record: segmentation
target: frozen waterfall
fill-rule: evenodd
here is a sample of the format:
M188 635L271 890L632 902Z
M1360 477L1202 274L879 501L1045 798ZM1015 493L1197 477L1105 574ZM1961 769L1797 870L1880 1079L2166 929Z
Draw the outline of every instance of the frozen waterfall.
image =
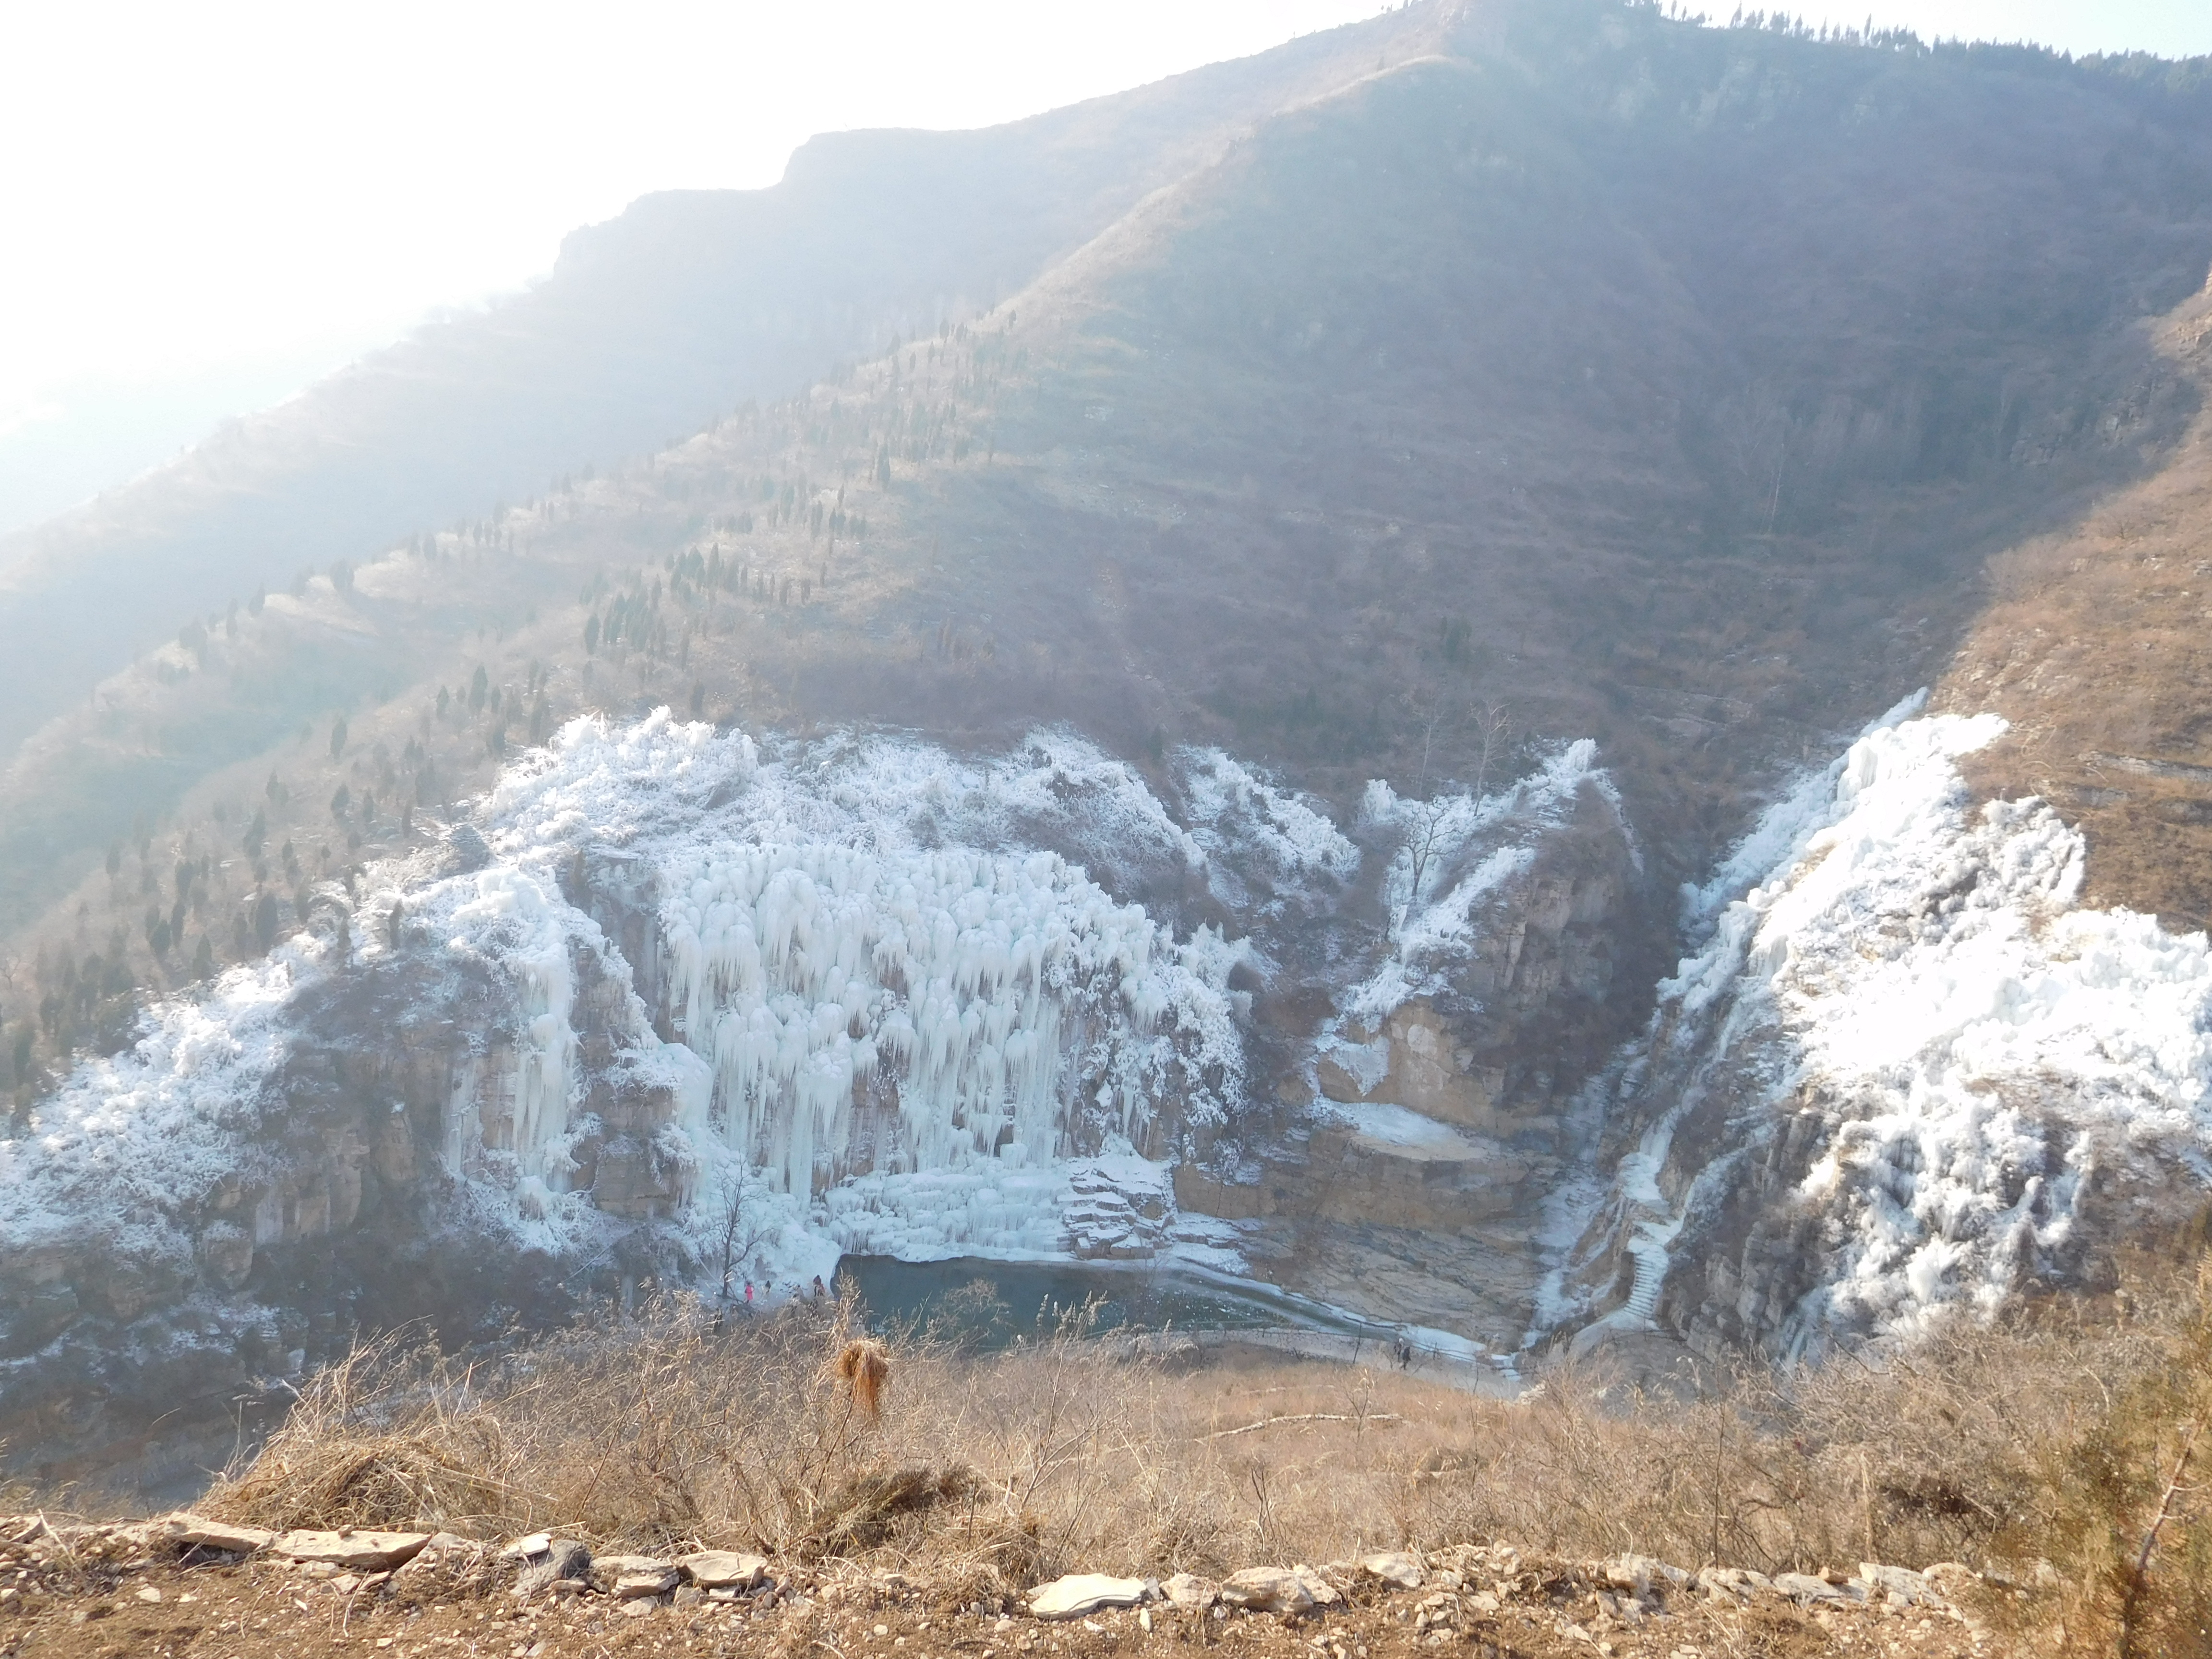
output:
M1227 982L1245 947L1202 926L1183 939L1139 905L1116 901L1090 873L1090 862L1174 872L1203 868L1206 857L1131 769L1067 733L1036 733L1012 754L969 761L909 738L844 735L759 751L746 736L673 721L664 712L627 729L582 720L510 772L490 802L486 829L505 862L550 874L580 856L603 872L592 902L611 931L626 909L649 915L653 933L638 981L678 1041L706 1064L712 1091L699 1125L710 1156L733 1157L801 1201L851 1177L1042 1166L1059 1158L1173 1150L1158 1140L1167 1106L1176 1127L1221 1121L1241 1103L1244 1071L1237 997ZM562 991L545 975L548 1012Z
M1906 700L1773 806L1708 885L1684 892L1684 919L1703 945L1664 983L1650 1033L1629 1067L1626 1099L1650 1125L1639 1151L1622 1158L1590 1244L1637 1256L1635 1302L1601 1322L1640 1329L1655 1310L1669 1249L1703 1252L1708 1299L1791 1351L1816 1346L1833 1332L1908 1333L1950 1305L1990 1310L2066 1255L2101 1182L2162 1191L2177 1169L2193 1188L2212 1165L2212 960L2204 934L2166 933L2152 916L2081 907L2084 841L2039 799L1973 801L1956 763L2004 734L1999 716L1921 715L1924 696ZM1777 1139L1812 1149L1789 1169L1794 1212L1820 1218L1818 1251L1773 1307L1720 1217L1747 1168L1781 1157ZM1690 1142L1673 1131L1694 1115L1702 1126Z

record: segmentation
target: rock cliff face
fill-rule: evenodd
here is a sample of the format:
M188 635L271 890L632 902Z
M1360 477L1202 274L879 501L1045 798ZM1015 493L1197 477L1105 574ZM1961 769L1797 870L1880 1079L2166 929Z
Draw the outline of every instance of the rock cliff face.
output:
M1376 1317L1450 1333L1510 1353L1531 1321L1547 1249L1534 1223L1563 1173L1581 1156L1593 1126L1572 1115L1583 1056L1603 1055L1643 1008L1643 989L1622 974L1621 954L1643 929L1647 884L1626 815L1587 745L1576 745L1517 789L1490 804L1409 804L1370 789L1363 823L1387 845L1375 903L1381 940L1363 978L1331 962L1340 988L1312 988L1311 999L1334 1006L1276 1088L1296 1109L1274 1137L1247 1136L1226 1159L1190 1161L1176 1170L1176 1192L1186 1208L1240 1219L1247 1258L1280 1282Z
M68 1440L90 1462L138 1453L141 1425L186 1396L213 1404L338 1352L362 1331L422 1318L449 1341L653 1280L721 1292L752 1279L775 1291L830 1272L840 1251L1178 1260L1277 1278L1372 1316L1436 1324L1509 1348L1526 1309L1456 1305L1449 1254L1416 1266L1431 1295L1333 1277L1328 1235L1372 1224L1455 1241L1538 1205L1569 1151L1562 1052L1603 1049L1619 1019L1611 939L1638 886L1635 848L1591 745L1577 744L1500 793L1407 802L1377 785L1346 827L1213 750L1177 755L1162 794L1138 771L1061 732L975 760L903 739L851 735L772 750L661 715L621 730L584 720L510 773L443 847L319 891L313 929L199 998L160 1007L135 1050L81 1067L9 1149L1 1229L14 1263L0 1304L11 1421L74 1413Z
M84 1067L40 1112L33 1137L9 1147L5 1238L11 1270L0 1283L0 1351L12 1444L74 1468L140 1456L158 1468L206 1453L191 1437L302 1366L341 1352L360 1334L423 1320L452 1341L557 1314L574 1291L576 1273L635 1273L635 1249L599 1261L550 1252L529 1219L538 1203L532 1148L547 1108L540 967L459 945L428 947L422 924L355 904L336 886L324 894L317 927L255 969L232 973L206 1000L163 1007L135 1051ZM623 1244L622 1224L667 1213L690 1200L689 1173L658 1135L682 1111L684 1075L667 1067L617 958L583 935L563 944L559 963L575 976L575 1037L593 1059L585 1091L593 1110L563 1148L605 1218L595 1242L608 1250ZM164 1417L187 1439L163 1451L141 1444L148 1421Z
M133 1051L82 1066L9 1146L0 1198L0 1349L11 1444L71 1449L48 1476L126 1464L147 1477L206 1456L238 1404L373 1331L420 1319L454 1342L652 1285L788 1294L846 1253L1154 1261L1254 1277L1498 1359L1551 1337L1808 1352L1841 1337L1910 1332L1949 1307L1992 1307L2026 1283L2094 1278L2120 1232L2192 1207L2212 1151L2212 964L2204 938L2079 904L2081 841L2038 801L1972 804L1956 763L2003 731L1998 717L1919 716L1910 702L1780 801L1680 913L1694 941L1640 1033L1642 965L1620 959L1653 903L1633 834L1592 744L1568 745L1501 790L1409 801L1376 784L1343 822L1214 750L1179 752L1152 778L1062 732L982 757L861 732L770 746L659 714L623 728L584 720L516 765L441 847L320 890L309 933L152 1016Z

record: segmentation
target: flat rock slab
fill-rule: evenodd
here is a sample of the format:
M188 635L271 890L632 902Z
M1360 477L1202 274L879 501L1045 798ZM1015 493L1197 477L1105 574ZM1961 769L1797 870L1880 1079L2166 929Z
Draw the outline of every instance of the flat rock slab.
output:
M694 1583L705 1589L752 1589L763 1583L769 1565L765 1558L755 1554L712 1550L694 1553L679 1558L675 1565L683 1570Z
M673 1563L654 1558L635 1555L617 1554L593 1557L589 1566L589 1579L593 1587L626 1600L661 1595L682 1582L682 1575Z
M1741 1600L1748 1600L1758 1591L1771 1589L1771 1582L1762 1574L1749 1570L1708 1567L1700 1570L1694 1582L1710 1592L1723 1592L1732 1595Z
M1042 1620L1072 1619L1108 1607L1126 1607L1138 1605L1148 1597L1147 1581L1100 1574L1068 1575L1031 1589L1029 1597L1031 1614Z
M1847 1599L1846 1592L1820 1577L1802 1573L1784 1573L1773 1576L1771 1581L1772 1589L1778 1592L1805 1602L1837 1601Z
M628 1572L665 1571L673 1570L673 1564L662 1559L635 1554L609 1553L593 1556L592 1565L592 1576L594 1581L605 1580L611 1583L614 1577Z
M1415 1589L1421 1588L1425 1581L1425 1571L1418 1558L1406 1552L1387 1552L1370 1554L1361 1559L1358 1565L1361 1571L1370 1577L1402 1589Z
M587 1547L580 1540L551 1537L545 1549L527 1557L516 1587L526 1593L532 1593L565 1581L588 1581L594 1560Z
M1280 1613L1298 1613L1312 1610L1316 1601L1305 1581L1295 1571L1283 1568L1260 1567L1243 1570L1230 1576L1220 1586L1220 1600L1231 1606L1253 1611Z
M481 1563L489 1547L443 1530L428 1537L422 1549L393 1572L395 1583L413 1585L459 1577Z
M343 1532L292 1531L277 1537L270 1547L274 1553L295 1561L326 1565L346 1571L373 1572L398 1567L412 1559L430 1541L431 1534L348 1530Z
M1893 1565L1867 1562L1860 1564L1859 1578L1875 1592L1887 1592L1893 1600L1905 1605L1914 1605L1936 1598L1926 1577L1918 1571Z
M187 1512L169 1516L158 1524L159 1531L155 1534L180 1547L213 1549L243 1554L252 1554L268 1547L277 1535L268 1529L234 1525L202 1517Z

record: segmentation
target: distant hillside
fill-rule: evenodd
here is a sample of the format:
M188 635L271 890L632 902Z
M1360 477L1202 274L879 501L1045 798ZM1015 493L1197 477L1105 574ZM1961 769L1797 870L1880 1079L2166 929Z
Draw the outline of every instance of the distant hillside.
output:
M1692 27L1596 1L1428 8L991 133L819 140L775 191L656 198L571 241L553 280L486 315L434 329L15 549L8 612L18 729L83 694L59 665L117 649L143 617L204 620L21 746L0 799L5 912L19 928L119 844L204 817L227 767L245 787L328 759L297 734L343 710L397 753L439 684L523 684L543 715L665 699L754 722L888 720L957 734L1066 719L1135 755L1174 741L1224 741L1335 792L1372 775L1467 774L1487 707L1530 737L1595 735L1637 799L1656 892L1699 872L1778 775L1942 666L1983 604L1983 562L2157 465L2196 404L2142 327L2201 285L2212 256L2212 139L2203 77L2165 66ZM635 666L587 678L586 619L666 584L667 612ZM297 573L405 545L459 510L437 554L354 582ZM750 398L768 401L585 489L590 472ZM223 610L271 576L300 590L257 616ZM440 781L455 789L489 763L481 738Z
M9 749L147 647L173 636L191 617L342 558L357 561L424 528L486 515L567 474L647 454L749 400L783 398L898 335L978 309L1020 288L1155 189L1211 159L1227 139L1283 105L1338 84L1402 26L1387 23L1309 38L1272 53L981 132L851 132L814 138L793 156L783 182L767 191L673 192L643 198L617 220L571 234L551 275L521 295L423 330L277 407L219 430L182 459L48 525L0 540L0 626L12 643L0 675L0 744Z

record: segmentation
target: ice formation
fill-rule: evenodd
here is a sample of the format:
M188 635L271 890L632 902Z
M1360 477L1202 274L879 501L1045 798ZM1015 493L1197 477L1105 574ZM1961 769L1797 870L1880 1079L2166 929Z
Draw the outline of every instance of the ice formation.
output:
M299 976L317 972L312 959L287 948L263 963L229 971L203 1001L173 1005L131 1051L83 1063L40 1108L33 1135L0 1142L0 1255L21 1265L30 1254L97 1231L122 1255L143 1261L189 1261L192 1239L179 1220L179 1206L255 1172L244 1153L283 1100L270 1085L291 1048L285 1015ZM243 1222L264 1237L282 1217L249 1215Z
M841 1183L823 1195L831 1230L845 1249L859 1254L885 1255L912 1261L978 1255L1008 1260L1050 1258L1070 1251L1091 1257L1135 1257L1153 1255L1165 1241L1173 1206L1168 1166L1124 1153L1002 1170L977 1167L860 1176Z
M760 751L746 736L675 721L665 711L623 727L585 719L507 770L460 837L475 837L459 872L423 857L373 872L363 913L403 902L404 940L368 927L342 945L306 934L200 999L160 1005L135 1051L83 1066L40 1111L40 1135L7 1145L0 1240L28 1248L51 1231L121 1226L132 1246L185 1255L219 1184L246 1174L284 1101L282 1073L312 1018L302 998L386 971L408 975L407 1006L445 1007L445 1030L477 1029L451 1064L440 1152L461 1206L526 1244L569 1253L617 1231L579 1172L627 1134L649 1213L687 1224L703 1257L733 1198L747 1214L754 1274L777 1284L827 1271L840 1248L930 1255L1127 1254L1158 1242L1176 1135L1237 1110L1243 1095L1243 998L1227 984L1246 947L1206 926L1186 932L1112 896L1091 869L1148 890L1204 869L1207 855L1130 769L1067 733L1037 732L1011 754L970 759L900 737L843 735ZM1301 806L1248 779L1268 813L1341 860Z
M1955 763L2006 730L1996 715L1917 717L1917 698L1880 721L1831 767L1777 804L1711 887L1686 895L1689 918L1710 922L1706 944L1662 986L1653 1052L1638 1067L1677 1092L1618 1171L1613 1191L1637 1268L1631 1302L1607 1322L1638 1326L1655 1312L1675 1237L1717 1206L1745 1151L1783 1114L1811 1106L1826 1115L1826 1148L1802 1178L1796 1199L1829 1218L1815 1285L1780 1322L1782 1345L1802 1349L1836 1330L1907 1332L1946 1304L1990 1307L2066 1249L2079 1221L2092 1173L2212 1169L2212 966L2204 934L2173 935L2144 915L2079 908L2084 843L2041 801L1992 801L1975 810ZM1660 1190L1677 1125L1726 1068L1755 1082L1755 1101L1736 1104L1729 1145L1680 1180L1672 1202ZM1758 883L1730 898L1720 884L1765 866Z
M1279 913L1287 904L1325 897L1354 878L1361 861L1359 850L1323 811L1217 749L1185 749L1176 754L1194 843L1206 859L1209 885L1217 896L1234 908L1264 915Z
M580 722L537 769L511 781L494 804L496 839L543 846L547 813L592 827L565 837L580 844L619 823L623 853L647 874L659 921L668 1006L678 1037L711 1068L714 1091L702 1126L786 1192L807 1194L846 1176L1034 1164L1151 1137L1162 1101L1174 1099L1185 1122L1219 1121L1241 1099L1243 1057L1228 978L1241 949L1205 927L1182 941L1138 904L1118 902L1078 864L1036 843L1048 836L1180 860L1202 857L1131 771L1074 739L1039 735L1013 758L966 763L930 746L883 736L794 746L763 761L744 738L656 720L624 734ZM626 798L691 777L716 779L712 807L687 811L682 783L659 810ZM856 1138L872 1104L888 1118L862 1146ZM623 800L614 812L571 804Z
M1595 743L1585 738L1563 747L1530 775L1493 794L1444 794L1429 801L1400 798L1384 781L1370 782L1361 805L1362 825L1391 835L1399 843L1383 880L1382 900L1389 925L1389 948L1376 969L1344 999L1343 1010L1356 1022L1372 1026L1413 998L1436 993L1473 954L1480 941L1484 905L1534 862L1541 838L1571 821L1584 788L1596 789L1618 808L1610 779L1598 765Z
M1071 1149L1079 1120L1128 1140L1149 1134L1159 1099L1178 1092L1198 1119L1218 1121L1242 1063L1224 984L1236 951L1206 929L1179 946L1139 906L1118 904L1060 855L724 842L674 858L662 868L672 994L685 1042L714 1065L720 1128L732 1146L771 1169L783 1190L802 1191L842 1140L856 1103L879 1074L890 1083L902 1133L892 1158L924 1169L948 1169L985 1158L1042 1161ZM1161 1027L1197 1039L1188 1066Z

